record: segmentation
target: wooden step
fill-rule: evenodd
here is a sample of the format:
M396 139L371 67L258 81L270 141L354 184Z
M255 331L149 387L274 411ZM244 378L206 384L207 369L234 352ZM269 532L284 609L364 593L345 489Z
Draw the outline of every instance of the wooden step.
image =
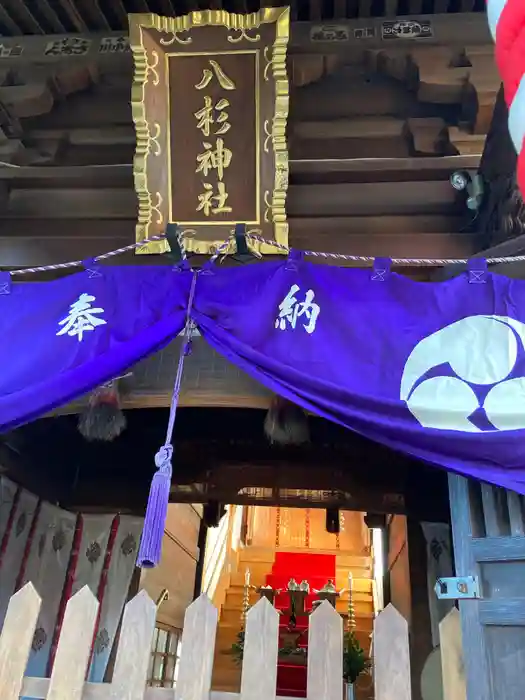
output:
M288 548L285 550L278 549L277 553L299 553L303 555L308 553L315 554L320 554L335 555L336 559L336 569L363 569L370 570L372 563L372 559L370 555L359 552L342 552L339 550L306 550L303 548ZM270 571L276 559L276 550L266 548L250 547L239 549L239 568L243 571L247 566L251 571L251 566L260 566L269 565Z
M241 676L241 667L233 668L227 668L216 665L213 672L213 678L216 682L225 683L235 683Z
M271 573L272 567L271 562L244 562L240 561L238 565L238 571L232 574L232 577L235 577L235 583L239 583L243 586L245 579L245 573L248 568L250 572L250 582L254 585L264 585L266 581L266 577Z
M306 550L302 547L273 550L265 547L244 547L239 550L239 562L246 565L250 562L264 564L270 564L271 569L276 558L276 554L326 554L330 556L335 556L335 562L336 568L358 568L369 567L371 560L371 556L362 552L351 552L339 550L332 550L312 549Z
M217 636L216 647L219 649L228 649L236 641L238 633L240 629L240 622L237 624L224 623L219 626ZM371 634L373 627L373 615L368 616L363 616L357 620L357 626L356 633L358 636L362 635L364 639L366 636Z
M237 684L233 684L221 683L215 682L212 678L212 685L211 687L213 691L229 693L240 693L240 678Z
M263 548L251 546L240 548L239 553L239 562L243 564L247 564L250 562L268 563L271 569L275 560L275 550L270 548Z
M265 585L267 575L271 573L275 555L274 550L252 547L248 547L240 550L238 569L230 576L230 586L226 592L225 601L221 608L216 640L212 685L212 690L224 692L239 693L242 669L231 654L232 644L236 641L241 625L241 613L244 596L245 570L250 569L250 585L255 586ZM340 590L348 588L348 575L351 571L353 578L353 600L356 618L356 637L367 654L369 650L374 617L374 606L372 572L372 561L369 556L345 553L336 555L336 588ZM336 608L343 616L347 611L348 593L344 592L337 601ZM255 604L260 596L252 589L250 593L250 605Z
M229 653L231 649L231 645L216 649L214 660L213 677L214 688L216 683L234 683L240 680L241 672L241 667L236 662L233 656ZM356 636L363 648L368 652L370 645L370 632L363 630L356 630Z

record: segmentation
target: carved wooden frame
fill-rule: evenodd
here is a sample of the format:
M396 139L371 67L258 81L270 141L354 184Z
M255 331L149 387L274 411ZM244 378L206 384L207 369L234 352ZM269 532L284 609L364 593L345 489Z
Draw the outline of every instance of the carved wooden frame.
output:
M266 222L266 231L272 230L274 239L280 246L288 247L288 226L285 206L289 176L289 162L286 137L286 129L289 105L289 83L287 73L286 56L290 25L290 12L288 7L271 7L246 15L231 14L222 10L197 11L181 17L163 17L153 14L133 14L129 16L130 32L130 44L134 59L134 73L131 102L136 134L136 149L133 168L135 188L138 199L138 217L136 229L136 242L151 241L136 249L138 254L160 254L170 250L166 240L151 240L155 236L162 236L169 221L171 208L167 203L161 187L151 186L154 167L150 159L161 156L168 157L170 141L168 130L163 128L157 115L149 114L145 102L146 91L164 84L166 95L169 88L161 53L146 46L144 30L152 30L169 35L159 43L167 47L176 42L183 45L191 42L190 31L204 27L225 27L232 32L231 42L256 41L257 34L250 36L247 32L252 32L264 24L275 24L275 37L271 51L261 51L261 75L266 82L271 74L275 91L273 118L265 120L260 139L261 149L273 153L273 190L265 189L262 202L260 223ZM233 226L228 222L227 235L220 239L209 241L196 238L194 230L182 226L180 231L187 252L214 254L220 246L221 253L234 253ZM258 254L274 254L285 251L253 239L248 239L249 247ZM249 224L247 233L262 236L263 229ZM170 120L169 105L165 111L165 120ZM164 188L172 198L169 186Z

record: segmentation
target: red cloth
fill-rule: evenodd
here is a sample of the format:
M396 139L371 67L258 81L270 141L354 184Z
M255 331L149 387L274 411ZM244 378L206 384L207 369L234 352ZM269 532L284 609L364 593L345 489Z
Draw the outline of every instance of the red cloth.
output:
M521 0L508 0L504 3L500 3L499 0L487 0L490 14L500 9L500 4L504 5L497 23L495 34L496 50L496 60L504 86L505 95L507 106L511 109L514 99L519 99L521 103L518 109L518 113L522 119L525 97L522 88L520 98L516 94L525 74L525 3ZM522 144L517 144L518 152L518 160L517 177L523 197L525 194L525 140Z
M311 589L320 589L331 579L335 584L336 566L336 560L335 555L278 552L271 573L266 578L266 583L274 588L286 589L291 577L299 584L304 580L308 581ZM306 666L291 664L279 659L277 673L277 695L305 698L306 694L307 670ZM308 628L309 618L306 614L297 617L296 632L303 632L298 642L299 647L308 648ZM289 608L289 596L285 593L276 596L275 604L277 609L282 611ZM288 615L281 615L279 629L284 632L287 628L290 620ZM309 611L316 596L312 593L307 597L305 607Z

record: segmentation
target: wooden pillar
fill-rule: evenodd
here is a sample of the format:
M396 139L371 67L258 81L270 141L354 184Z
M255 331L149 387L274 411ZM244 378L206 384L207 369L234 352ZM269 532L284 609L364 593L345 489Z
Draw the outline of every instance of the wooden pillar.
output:
M202 591L202 585L204 569L205 556L208 527L201 517L199 528L197 544L198 553L198 557L196 565L194 587L193 600L196 600L200 595Z
M412 696L413 700L421 700L421 676L425 662L433 647L429 605L427 571L427 545L420 522L411 518L407 518L407 534L409 569L411 594L411 613L410 636L411 666Z
M426 660L433 647L430 618L427 577L427 552L425 539L419 520L397 515L390 518L388 529L388 551L389 593L390 601L407 621L410 634L410 655L412 700L421 700L421 674Z

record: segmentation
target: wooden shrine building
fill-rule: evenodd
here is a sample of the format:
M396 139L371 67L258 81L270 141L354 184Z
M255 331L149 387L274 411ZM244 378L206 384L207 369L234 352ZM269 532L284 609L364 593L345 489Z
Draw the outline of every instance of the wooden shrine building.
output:
M449 178L454 171L477 170L500 84L482 2L361 1L324 3L314 0L293 5L288 56L291 87L287 140L290 154L290 184L287 202L290 245L304 249L397 257L466 257L488 246L478 232L477 211L466 207L467 193L452 188ZM132 59L126 33L127 11L179 13L198 8L169 1L97 3L6 0L0 13L0 170L1 186L0 249L2 264L13 269L87 257L133 242L137 208L131 173L135 141L130 105ZM240 13L258 8L243 4L224 8ZM134 256L118 257L117 264L129 263ZM408 273L429 276L423 267Z

